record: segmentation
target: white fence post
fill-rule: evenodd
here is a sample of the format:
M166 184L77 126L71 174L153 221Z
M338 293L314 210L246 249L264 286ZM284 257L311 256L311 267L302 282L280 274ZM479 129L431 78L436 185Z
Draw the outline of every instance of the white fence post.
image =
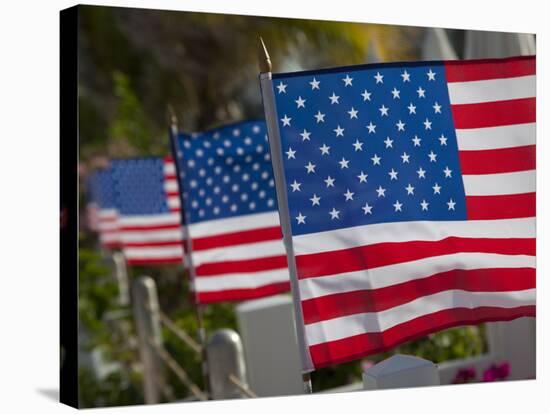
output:
M433 362L414 356L397 354L375 365L364 370L363 375L363 385L365 390L400 388L440 385L440 380L437 366Z
M140 353L143 369L143 379L145 404L155 404L160 402L161 398L161 384L163 384L161 361L154 346L163 347L159 313L159 308L156 285L153 279L148 276L142 276L133 282L132 290L133 296L133 305L134 315L138 337Z
M206 345L206 354L210 369L209 374L210 390L212 399L219 399L242 398L242 393L234 384L230 379L231 374L244 385L247 386L246 373L242 343L238 333L230 329L222 329L213 333Z
M114 266L115 276L117 282L119 293L119 304L122 306L128 306L130 303L129 287L129 283L127 271L125 258L122 252L114 252L112 257L114 262Z

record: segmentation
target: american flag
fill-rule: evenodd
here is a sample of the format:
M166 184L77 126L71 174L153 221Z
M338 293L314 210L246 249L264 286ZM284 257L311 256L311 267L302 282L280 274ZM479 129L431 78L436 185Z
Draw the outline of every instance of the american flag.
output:
M190 251L194 270L194 286L197 303L208 303L252 299L289 291L290 287L285 253L281 235L272 170L264 121L247 121L192 135L179 134L172 137L174 157L177 161L183 200L187 233L192 247Z
M535 56L496 60L428 62L369 65L308 72L272 75L284 175L296 267L298 292L306 351L305 371L363 357L445 328L535 315Z
M113 249L119 247L118 216L115 204L112 178L110 170L98 170L91 175L87 182L87 192L89 201L87 205L87 222L89 229L99 233L100 242L103 247Z
M112 160L110 169L112 174L116 207L118 212L119 233L123 252L129 265L143 265L181 263L183 256L182 230L180 224L180 205L178 187L174 163L170 157L151 157L145 158Z

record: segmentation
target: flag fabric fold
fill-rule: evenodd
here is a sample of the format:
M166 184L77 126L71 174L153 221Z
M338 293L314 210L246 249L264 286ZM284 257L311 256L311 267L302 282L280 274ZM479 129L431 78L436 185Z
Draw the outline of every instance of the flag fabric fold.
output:
M173 153L179 176L186 232L189 239L189 265L193 267L193 283L197 303L209 303L252 299L289 291L289 278L279 222L272 170L264 121L247 121L226 126L202 133L172 135Z
M535 315L535 106L535 56L503 59L380 64L273 75L272 85L278 137L281 146L282 168L287 199L292 242L295 264L305 347L313 365L304 367L304 371L357 359L448 327Z

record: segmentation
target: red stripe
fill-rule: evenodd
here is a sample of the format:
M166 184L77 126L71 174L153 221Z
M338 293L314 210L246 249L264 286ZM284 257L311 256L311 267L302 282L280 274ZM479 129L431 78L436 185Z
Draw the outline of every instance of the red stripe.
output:
M254 299L277 294L287 292L290 290L290 282L286 281L272 284L251 289L240 289L224 290L208 292L197 292L198 302L203 304L227 301L238 301Z
M137 232L149 231L162 230L167 230L180 229L180 223L173 224L148 224L128 226L124 226L120 227L119 231L130 232L134 231Z
M451 105L455 127L457 129L463 129L480 128L518 124L528 123L532 123L536 121L536 98L523 98L521 99L507 100L470 104L463 104Z
M176 264L180 264L184 261L182 256L178 256L174 257L159 258L151 259L127 259L127 264L132 266L143 265L155 265Z
M137 242L126 242L124 243L124 247L155 247L178 246L182 246L183 248L183 243L181 239L180 240L160 241Z
M331 365L343 363L373 354L386 351L402 343L422 337L434 332L456 326L478 324L493 321L506 321L525 316L536 317L536 305L512 308L480 307L472 309L464 308L449 309L429 314L395 326L383 332L361 334L342 339L318 344L309 347L311 358L316 369Z
M174 174L169 173L165 173L164 177L166 181L171 180L177 180L177 176Z
M287 267L286 255L281 256L265 257L254 259L234 261L214 262L201 265L196 268L196 277L211 276L215 276L224 274L239 273L251 273L276 269L285 268Z
M167 197L171 197L178 196L179 198L179 192L177 191L165 191Z
M445 62L446 82L459 82L506 78L532 75L536 74L536 56L528 56L526 57L517 57L502 59L471 60L469 61L449 61Z
M170 155L166 155L163 160L164 160L165 165L166 164L173 164L174 162L173 157Z
M122 247L121 246L120 242L106 242L102 241L101 244L106 248L114 249L120 247Z
M486 150L464 151L459 151L460 165L462 174L468 175L487 174L503 173L521 171L534 170L536 166L536 145L529 145L520 147Z
M471 238L449 237L438 241L418 241L381 243L340 250L297 256L296 260L299 279L350 272L417 260L430 257L463 252L480 252L513 255L535 255L535 238Z
M536 192L528 193L507 195L487 196L466 196L467 220L487 220L532 217L536 217Z
M193 239L193 250L198 251L221 247L229 246L273 240L277 240L282 238L281 230L280 226L271 227L223 234L218 235Z
M362 290L333 294L302 301L304 323L309 324L321 321L359 313L378 312L407 303L418 298L449 290L457 289L472 292L494 292L524 290L536 287L536 273L534 268L495 268L493 269L454 270L440 273L427 277L377 289Z

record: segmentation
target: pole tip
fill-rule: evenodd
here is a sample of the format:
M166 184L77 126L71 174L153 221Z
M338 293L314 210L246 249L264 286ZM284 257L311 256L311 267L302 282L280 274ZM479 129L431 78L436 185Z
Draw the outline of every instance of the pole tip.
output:
M264 42L261 36L260 35L259 41L260 39L259 48L259 68L261 73L267 73L272 71L272 65L270 57Z
M178 128L178 120L172 105L169 104L167 107L168 120L171 127L173 129L177 130Z

